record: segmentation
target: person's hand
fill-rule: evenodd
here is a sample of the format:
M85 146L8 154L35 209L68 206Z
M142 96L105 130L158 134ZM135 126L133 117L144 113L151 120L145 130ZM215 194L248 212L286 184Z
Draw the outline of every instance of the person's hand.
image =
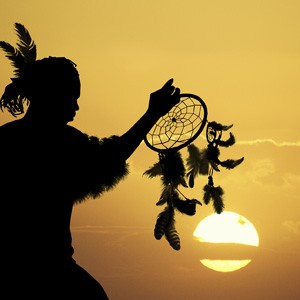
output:
M164 85L162 88L150 94L150 98L149 103L148 112L155 116L160 117L164 115L172 109L172 107L179 103L180 99L180 89L173 86L173 79L169 79Z

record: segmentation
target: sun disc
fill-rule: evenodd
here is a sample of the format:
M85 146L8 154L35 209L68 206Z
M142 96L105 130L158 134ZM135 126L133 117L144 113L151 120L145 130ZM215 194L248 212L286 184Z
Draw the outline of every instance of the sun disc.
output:
M202 243L208 244L228 244L228 245L237 244L243 245L247 248L241 248L242 252L250 246L258 247L259 243L259 236L253 224L249 220L237 213L228 211L225 211L220 214L215 213L206 217L200 221L193 234L194 238ZM215 271L224 272L231 272L242 268L249 264L251 261L250 257L246 257L242 259L236 259L235 254L229 255L233 257L229 259L219 259L219 256L224 257L225 252L221 251L226 249L221 245L217 248L220 254L215 255L215 259L212 259L212 254L210 251L208 257L203 257L200 261L203 265ZM210 245L214 248L216 246Z
M193 235L197 240L201 242L218 243L237 243L241 244L254 246L258 247L259 243L259 237L257 232L253 224L248 220L244 217L237 213L228 211L225 211L220 214L215 213L205 218L199 223L194 232Z

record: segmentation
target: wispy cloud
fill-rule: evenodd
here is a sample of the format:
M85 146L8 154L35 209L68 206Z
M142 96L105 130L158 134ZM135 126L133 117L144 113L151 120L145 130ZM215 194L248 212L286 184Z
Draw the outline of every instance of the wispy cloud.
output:
M244 141L237 141L236 144L241 145L248 145L265 144L270 144L274 145L278 147L300 147L300 141L290 142L276 142L275 140L271 139L254 139L256 140Z
M283 226L287 229L289 233L296 235L300 235L300 221L295 221L287 220L283 222Z
M120 249L127 252L129 251L128 244L136 242L136 238L142 238L152 236L153 228L142 226L102 226L86 225L84 226L72 226L71 230L72 230L73 234L85 234L90 233L97 235L100 239L103 238L102 245L108 247L112 247L115 249ZM106 237L109 236L109 239Z
M280 147L300 147L300 141L288 142L289 141L278 142L273 139L267 138L265 139L259 139L244 141L236 141L235 145L247 145L266 144L271 144ZM198 137L206 141L206 137L204 136L200 136ZM141 142L144 143L144 142L145 141Z
M118 232L122 231L123 232L142 232L146 231L151 230L153 229L148 227L134 226L99 226L89 225L85 225L83 226L72 226L72 231L75 232L84 232L99 233L108 234L106 233Z

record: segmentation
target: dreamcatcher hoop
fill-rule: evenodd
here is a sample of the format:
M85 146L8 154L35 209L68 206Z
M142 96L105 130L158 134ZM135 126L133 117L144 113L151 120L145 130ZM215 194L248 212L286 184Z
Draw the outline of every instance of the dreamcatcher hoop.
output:
M208 111L205 103L199 96L192 94L185 93L180 95L180 102L172 108L169 112L160 118L147 134L144 141L147 146L154 151L161 153L165 153L171 151L177 151L185 147L194 141L200 134L206 125Z

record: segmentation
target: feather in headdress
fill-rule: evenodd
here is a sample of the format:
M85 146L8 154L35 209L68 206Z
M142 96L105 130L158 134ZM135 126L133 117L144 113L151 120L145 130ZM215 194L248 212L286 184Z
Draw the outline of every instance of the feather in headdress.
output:
M23 25L19 23L15 23L15 30L17 34L18 40L17 45L17 49L10 44L4 41L0 41L0 48L6 53L6 57L10 60L13 67L15 68L14 73L18 78L22 69L25 65L25 64L36 60L37 51L36 46L29 33L27 29Z
M36 60L37 53L36 46L30 35L28 30L25 27L25 26L19 23L15 23L15 28L19 41L17 44L18 49L24 58L24 62L26 63L31 62Z
M15 68L14 72L17 77L20 75L20 68L21 70L24 66L24 58L18 49L14 48L13 46L6 42L2 41L0 41L0 48L6 53L6 57L11 61L11 65Z

